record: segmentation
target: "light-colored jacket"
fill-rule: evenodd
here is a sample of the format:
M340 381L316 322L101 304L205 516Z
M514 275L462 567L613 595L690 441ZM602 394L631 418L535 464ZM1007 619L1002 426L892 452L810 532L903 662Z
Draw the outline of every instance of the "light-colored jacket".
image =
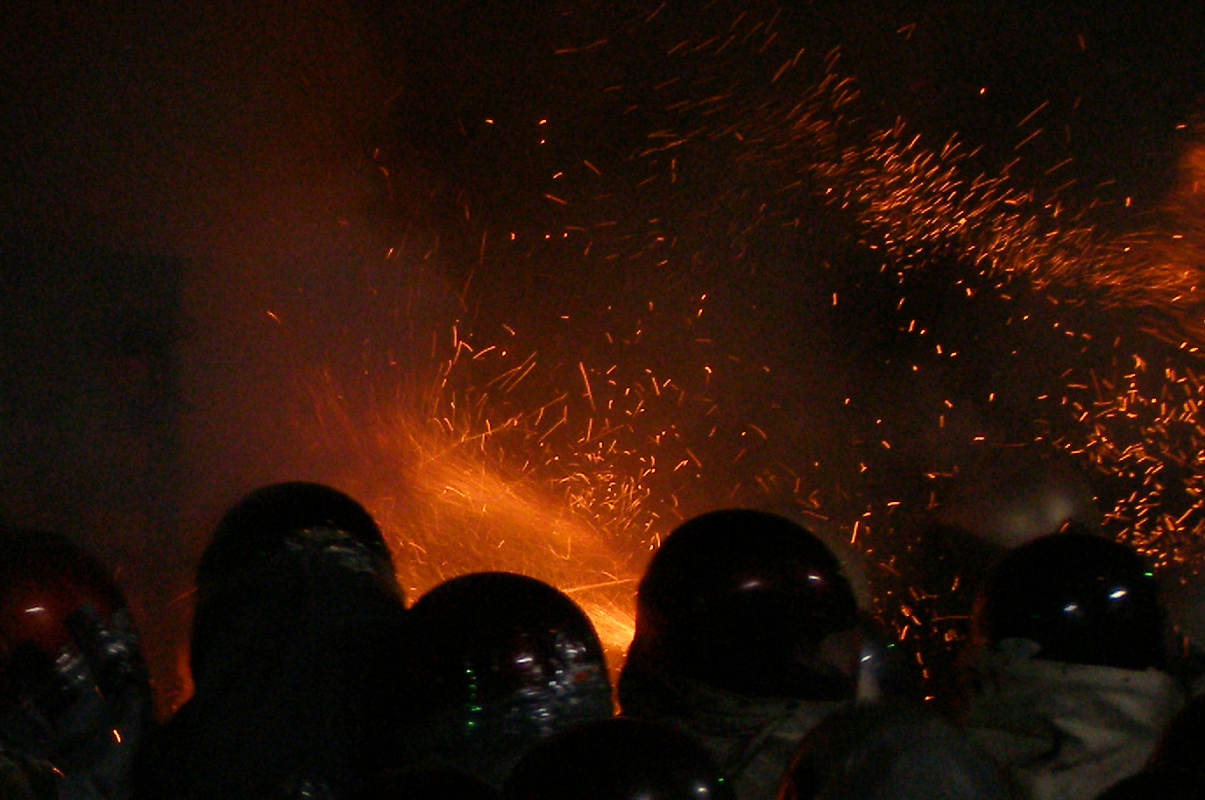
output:
M966 723L973 737L997 759L1032 800L1092 800L1106 789L1142 769L1174 714L1185 704L1184 694L1174 677L1156 669L1132 670L1007 656L996 652L984 652L975 659Z
M657 722L687 733L703 745L733 789L737 800L773 800L780 779L804 736L832 712L851 705L852 701L821 702L781 698L762 698L746 697L681 676L626 668L620 680L619 693L623 715Z

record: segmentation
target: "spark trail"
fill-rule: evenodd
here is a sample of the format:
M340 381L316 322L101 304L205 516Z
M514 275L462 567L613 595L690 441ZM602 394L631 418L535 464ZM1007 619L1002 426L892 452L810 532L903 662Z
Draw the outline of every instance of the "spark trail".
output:
M1199 280L1205 236L1199 151L1186 160L1184 187L1160 225L1123 233L1096 227L1093 206L1017 184L1008 166L992 168L955 138L933 146L904 122L875 126L854 77L842 74L837 51L815 54L774 8L716 2L696 16L659 6L582 15L526 67L508 114L457 121L475 134L460 157L466 170L526 170L493 205L487 179L454 194L459 222L441 234L444 251L466 274L457 331L429 363L402 365L430 383L378 369L367 377L376 388L346 402L354 379L330 369L313 391L320 440L345 454L345 482L358 486L394 538L411 593L470 569L515 569L568 589L607 624L612 652L627 642L632 587L649 549L683 516L720 504L788 501L825 519L877 558L881 574L889 573L897 509L940 494L969 452L1036 442L1070 453L1093 474L1108 529L1164 559L1188 557L1205 528L1200 481L1203 441L1197 359L1205 327ZM816 257L777 272L757 262L785 241L794 245L831 222L837 237L849 235L897 293L888 315L893 359L865 366L890 387L877 397L860 384L830 389L855 429L840 454L798 446L803 419L828 417L788 392L768 364L783 342L734 343L731 331L756 327L760 306L731 288L753 272L788 299L833 282ZM963 329L922 311L935 274L973 322ZM533 273L531 308L507 301L506 284ZM872 299L845 288L830 303L860 313ZM1015 388L990 382L1026 372L1033 352L1046 359ZM962 364L988 362L978 383L968 384ZM800 317L831 313L800 301ZM609 140L605 118L624 120ZM378 330L367 347L389 347Z

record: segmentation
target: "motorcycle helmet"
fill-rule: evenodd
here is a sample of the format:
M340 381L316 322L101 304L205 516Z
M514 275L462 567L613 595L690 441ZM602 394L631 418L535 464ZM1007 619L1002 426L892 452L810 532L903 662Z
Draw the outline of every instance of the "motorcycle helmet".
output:
M405 681L408 689L403 760L417 767L461 770L497 787L516 760L534 743L575 724L611 716L613 708L610 683L600 640L585 613L564 593L534 578L507 572L482 572L451 579L429 591L409 610L405 643Z
M1140 555L1124 544L1088 533L1068 532L1042 536L1009 552L991 572L976 601L972 621L972 638L977 644L1016 655L1071 663L1131 669L1162 668L1166 660L1164 620L1156 577Z
M638 587L635 635L628 655L644 668L652 665L738 694L820 700L850 699L855 695L859 655L858 612L854 594L833 553L807 529L781 516L761 511L737 509L710 512L686 521L671 533L654 555Z

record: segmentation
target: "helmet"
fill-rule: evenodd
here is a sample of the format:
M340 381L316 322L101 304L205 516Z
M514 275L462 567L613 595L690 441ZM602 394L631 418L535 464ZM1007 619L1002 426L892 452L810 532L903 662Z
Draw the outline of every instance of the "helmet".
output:
M376 596L385 604L402 605L402 592L398 586L388 546L372 516L354 499L331 487L316 483L290 482L265 486L248 494L224 515L201 558L196 577L197 596L191 647L193 678L199 680L214 639L221 638L251 608L262 608L272 603L265 598L270 591L280 598L291 593L301 602L316 602L323 593L314 589L323 585L335 593L338 587L356 587L360 598Z
M393 574L389 549L374 519L357 501L332 487L312 482L287 482L264 486L245 496L224 515L202 557L197 574L198 592L206 593L232 573L239 573L269 560L282 550L312 544L328 549L354 566L357 558L364 562L359 568Z
M1156 579L1142 558L1128 546L1093 534L1068 532L1040 537L1009 552L991 572L976 601L971 627L974 642L1017 655L1073 663L1132 669L1162 667L1166 659L1163 631L1164 614L1160 606Z
M229 797L303 797L342 796L387 762L388 735L398 719L394 706L398 639L404 607L385 542L371 516L358 503L335 489L315 483L284 483L264 487L247 495L224 515L199 563L191 645L193 696L163 728L154 754L142 771L145 796L218 795Z
M1008 784L993 759L932 708L905 702L857 704L828 716L802 740L780 782L776 798L780 800L899 800L907 798L924 798L931 800L1008 800L1012 795Z
M521 760L504 786L505 800L640 800L644 798L663 800L727 800L733 796L714 763L702 746L686 734L654 723L625 718L615 718L584 724L543 741Z
M613 709L610 683L601 644L586 614L562 592L534 578L503 572L482 572L454 578L434 588L410 609L405 649L410 703L403 738L406 762L421 767L459 769L498 787L512 765L533 743L576 723L609 717Z
M64 536L42 531L0 532L0 741L20 753L50 762L71 780L123 783L128 780L133 757L151 721L152 699L148 676L123 594L101 563Z
M741 695L822 700L852 699L856 682L858 655L858 614L854 594L833 553L807 529L783 517L760 511L738 509L716 511L690 519L673 531L654 555L638 587L635 635L629 654L646 668L649 664Z

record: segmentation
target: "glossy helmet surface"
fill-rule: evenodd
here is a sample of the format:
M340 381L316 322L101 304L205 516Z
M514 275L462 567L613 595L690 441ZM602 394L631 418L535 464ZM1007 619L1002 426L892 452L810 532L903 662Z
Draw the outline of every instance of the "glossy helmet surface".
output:
M259 614L265 607L287 605L291 596L298 605L324 602L323 598L356 606L347 613L360 615L366 603L401 606L402 600L388 547L373 517L354 499L330 486L308 482L288 482L264 486L248 494L225 513L200 559L196 579L196 599L191 650L194 679L199 678L215 641L221 640L250 613Z
M113 675L104 674L92 676L102 683L123 681L125 672L140 669L140 659L121 591L101 563L64 536L42 531L17 531L0 534L0 709L8 709L19 702L39 698L49 712L66 697L56 701L50 694L68 691L68 686L39 683L49 680L52 665L66 667L68 662L83 662L86 656L106 671L115 670Z
M975 642L997 649L1046 660L1131 669L1162 667L1166 660L1163 614L1155 575L1140 555L1126 545L1093 534L1072 532L1042 536L1009 552L992 571L975 604L972 629Z
M338 490L323 484L299 481L267 485L249 493L225 513L203 555L197 571L198 590L204 592L212 585L220 584L226 575L243 571L270 559L284 549L311 545L329 550L353 565L357 559L364 561L362 568L392 574L392 563L389 549L374 519L360 503Z
M456 577L430 590L408 612L406 644L406 683L410 688L406 748L418 766L460 769L497 787L511 766L533 743L574 724L610 716L613 709L610 683L601 644L589 619L573 601L557 589L533 578L506 572L483 572Z
M88 775L121 781L127 773L133 753L150 722L152 700L149 679L125 599L109 571L97 559L63 535L41 531L9 531L0 534L0 741L18 752L50 762L72 780Z
M714 686L749 696L775 696L822 700L852 698L856 682L858 651L858 614L854 594L833 553L807 529L783 517L760 511L737 509L711 512L689 520L674 530L655 553L638 587L635 639L628 655Z
M508 800L728 800L734 796L707 752L692 738L684 733L653 723L625 718L614 718L585 724L558 734L542 742L520 761L505 784L504 797Z

